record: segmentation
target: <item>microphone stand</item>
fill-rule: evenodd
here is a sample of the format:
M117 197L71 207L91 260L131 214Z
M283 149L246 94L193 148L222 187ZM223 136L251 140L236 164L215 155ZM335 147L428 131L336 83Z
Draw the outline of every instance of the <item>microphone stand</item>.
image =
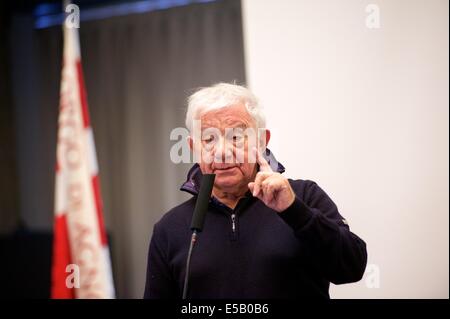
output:
M191 225L192 234L186 262L186 269L182 297L183 300L187 299L188 285L189 282L190 266L192 252L196 242L198 233L202 231L205 217L207 212L209 201L210 199L215 178L215 174L204 174L202 178L201 184L193 214Z
M191 237L190 245L187 258L186 266L186 270L184 282L183 293L182 298L184 301L187 297L188 284L189 278L190 266L190 262L193 249L197 239L197 232L198 231L194 230Z

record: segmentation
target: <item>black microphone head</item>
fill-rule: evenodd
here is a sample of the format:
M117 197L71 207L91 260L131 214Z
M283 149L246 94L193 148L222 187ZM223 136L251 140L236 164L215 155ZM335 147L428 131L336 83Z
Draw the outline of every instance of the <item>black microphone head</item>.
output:
M191 226L191 230L195 231L200 232L202 231L204 222L208 207L209 201L210 199L215 178L215 174L204 174L201 183L192 219Z

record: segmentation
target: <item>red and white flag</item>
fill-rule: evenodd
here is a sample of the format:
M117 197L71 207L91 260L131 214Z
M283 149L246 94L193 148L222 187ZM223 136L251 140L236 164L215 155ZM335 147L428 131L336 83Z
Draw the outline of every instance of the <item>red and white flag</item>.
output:
M78 32L78 28L69 28L64 25L64 46L58 126L56 172L54 235L51 298L114 298L115 294L112 276L110 257L104 224L96 154L92 129L90 125L88 108L81 64Z

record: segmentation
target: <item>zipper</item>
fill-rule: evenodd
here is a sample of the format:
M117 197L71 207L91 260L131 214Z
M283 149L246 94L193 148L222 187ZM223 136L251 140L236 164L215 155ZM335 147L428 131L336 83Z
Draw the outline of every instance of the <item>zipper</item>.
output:
M232 226L232 232L235 233L236 229L235 220L236 222L236 216L234 212L231 216Z

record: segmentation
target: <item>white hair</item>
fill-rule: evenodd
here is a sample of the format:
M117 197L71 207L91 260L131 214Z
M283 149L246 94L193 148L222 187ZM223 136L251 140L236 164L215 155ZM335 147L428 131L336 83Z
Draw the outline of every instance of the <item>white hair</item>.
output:
M248 112L255 121L257 128L265 128L265 117L256 97L248 88L239 85L227 83L218 83L211 86L198 89L197 91L188 98L188 104L186 116L186 127L192 132L193 121L198 119L205 113L209 111L235 105L240 103L244 104Z

